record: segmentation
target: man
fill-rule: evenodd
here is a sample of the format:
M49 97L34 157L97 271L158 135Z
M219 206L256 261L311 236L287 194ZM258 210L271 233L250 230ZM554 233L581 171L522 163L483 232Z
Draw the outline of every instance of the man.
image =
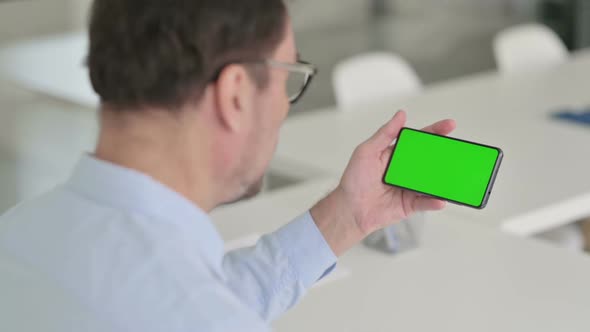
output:
M206 214L217 206L251 196L260 190L261 182L276 145L280 127L292 103L302 95L314 73L313 67L298 60L292 28L282 0L96 0L91 13L88 65L93 88L101 98L99 142L94 154L83 157L69 181L43 196L14 208L0 219L0 331L268 331L268 324L294 305L314 283L330 272L338 257L370 233L419 211L442 209L444 202L381 185L381 179L395 138L406 120L402 111L356 149L339 185L323 200L288 225L262 238L254 248L223 254L223 242ZM425 129L443 135L452 132L454 123L448 119Z

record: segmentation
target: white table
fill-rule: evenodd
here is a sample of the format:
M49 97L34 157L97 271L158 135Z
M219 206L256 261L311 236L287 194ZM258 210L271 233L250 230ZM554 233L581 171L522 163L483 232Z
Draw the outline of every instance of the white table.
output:
M529 235L568 223L590 214L590 128L552 120L548 114L565 106L590 105L590 50L574 57L570 63L542 72L519 76L504 76L492 73L459 80L432 87L420 96L397 103L380 102L351 113L339 112L334 108L291 117L283 127L276 158L313 169L317 172L339 176L345 167L354 148L370 136L399 109L406 109L409 114L409 126L418 128L443 118L455 118L459 126L453 136L459 137L501 147L506 154L488 207L483 211L454 207L450 208L459 215L496 225L515 234Z
M85 58L87 54L88 41L84 32L56 35L22 42L8 46L0 50L0 75L5 76L12 81L32 90L75 103L93 108L97 107L99 99L92 89L85 64Z
M448 213L437 213L429 216L420 248L397 256L388 256L360 246L352 250L340 260L339 265L350 270L350 275L311 290L303 301L274 324L277 331L463 331L529 331L542 332L590 330L588 311L590 304L590 258L529 239L516 238L489 227L481 227L474 222L455 217ZM226 240L232 240L255 233L269 232L306 210L333 187L335 180L320 180L307 183L236 205L224 207L212 214L218 228Z

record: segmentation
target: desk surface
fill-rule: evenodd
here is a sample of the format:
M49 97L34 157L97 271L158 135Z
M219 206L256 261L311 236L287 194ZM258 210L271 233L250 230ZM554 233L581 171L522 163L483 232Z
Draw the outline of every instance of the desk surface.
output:
M590 51L576 55L568 64L541 72L517 76L502 76L494 73L481 75L435 86L420 96L397 103L380 102L351 113L329 109L292 117L283 127L276 158L307 166L335 176L341 173L355 147L370 136L399 109L408 110L409 126L418 128L443 118L455 118L459 126L453 136L501 147L506 153L488 208L483 211L451 207L458 215L497 225L502 224L505 229L518 234L527 235L567 223L590 214L590 182L588 178L590 167L590 128L550 119L551 112L567 106L590 105Z
M587 310L590 305L590 258L533 240L514 237L488 227L481 227L474 222L455 217L447 212L429 214L420 249L397 256L387 256L360 246L352 250L341 259L339 264L351 271L349 275L312 290L302 302L274 324L277 331L512 331L588 331L590 327ZM231 240L257 232L262 233L271 231L307 209L337 183L332 180L314 181L260 197L251 201L221 208L213 213L214 220L225 239Z

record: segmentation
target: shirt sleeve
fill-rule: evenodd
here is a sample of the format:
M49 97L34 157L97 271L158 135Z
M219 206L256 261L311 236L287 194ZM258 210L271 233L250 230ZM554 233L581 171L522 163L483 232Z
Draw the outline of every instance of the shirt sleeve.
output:
M275 319L298 302L314 283L329 273L334 267L337 259L316 225L310 213L308 212L271 234L263 236L254 247L241 249L229 252L223 259L223 268L227 285L243 303L254 309L265 321L269 322Z

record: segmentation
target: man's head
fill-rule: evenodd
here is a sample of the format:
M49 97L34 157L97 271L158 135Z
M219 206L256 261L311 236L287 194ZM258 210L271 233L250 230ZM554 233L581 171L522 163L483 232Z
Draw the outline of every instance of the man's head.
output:
M302 73L292 73L279 63L296 63L297 57L293 34L283 0L95 0L91 16L88 63L92 85L102 101L103 125L101 136L112 135L115 124L124 135L127 126L134 127L144 124L152 129L160 124L169 130L159 130L152 140L176 140L176 154L183 154L182 159L200 167L195 172L208 173L212 185L226 188L210 188L217 191L218 200L231 201L258 191L264 174L276 146L279 127L290 109L286 83ZM304 74L301 80L306 80L310 77ZM163 153L161 158L171 158Z

